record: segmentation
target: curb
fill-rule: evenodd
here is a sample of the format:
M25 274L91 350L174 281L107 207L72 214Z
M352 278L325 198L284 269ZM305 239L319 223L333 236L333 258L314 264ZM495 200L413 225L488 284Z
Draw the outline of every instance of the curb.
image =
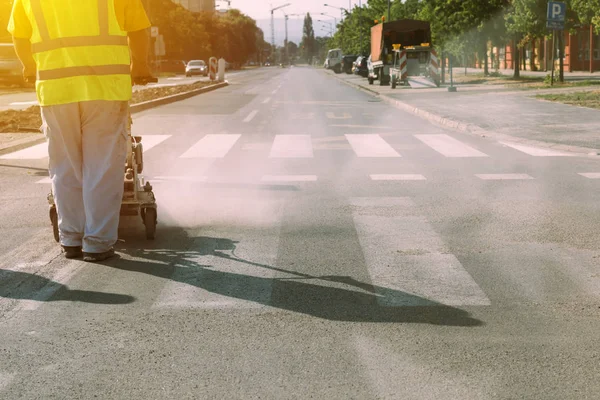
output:
M367 88L359 84L353 83L333 75L334 78L345 84L363 91L378 98L392 106L398 109L412 114L418 117L440 126L452 129L458 132L490 138L500 141L508 141L521 144L546 148L589 156L596 156L600 155L600 149L597 149L546 142L516 137L504 134L500 134L493 131L487 130L479 126L448 118L442 116L422 109Z
M131 114L136 114L150 109L180 101L205 93L210 92L227 86L230 84L227 81L197 89L190 91L135 104L130 106ZM13 144L8 145L4 147L0 147L0 155L2 155L14 152L43 143L46 141L45 137L34 137L20 140Z
M228 86L230 84L226 81L220 83L186 92L173 95L140 103L135 104L130 106L131 114L136 114L150 109L169 104L190 98L201 94L206 93Z

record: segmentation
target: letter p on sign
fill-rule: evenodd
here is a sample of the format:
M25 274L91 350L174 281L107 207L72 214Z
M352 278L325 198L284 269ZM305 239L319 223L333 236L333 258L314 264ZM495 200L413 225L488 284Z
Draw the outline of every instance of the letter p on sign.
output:
M566 13L566 4L562 2L548 2L548 13L547 17L549 21L557 22L561 22L565 21Z

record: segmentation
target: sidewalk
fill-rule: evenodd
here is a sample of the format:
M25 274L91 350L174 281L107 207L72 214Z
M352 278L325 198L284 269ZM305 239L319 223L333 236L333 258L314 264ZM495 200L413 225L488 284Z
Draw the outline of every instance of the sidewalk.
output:
M405 88L393 90L388 86L369 85L366 79L351 75L340 74L334 76L350 85L369 91L393 103L401 108L412 112L432 121L467 132L476 133L503 140L535 141L548 146L581 153L599 152L600 146L600 111L539 100L534 97L537 93L570 92L600 90L600 86L531 90L517 90L499 85L456 85L458 92L452 93L448 92L446 87L438 88L415 89Z

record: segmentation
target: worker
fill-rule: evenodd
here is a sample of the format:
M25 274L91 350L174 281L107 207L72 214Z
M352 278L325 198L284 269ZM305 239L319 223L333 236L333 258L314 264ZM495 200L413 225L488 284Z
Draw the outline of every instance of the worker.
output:
M147 61L149 20L140 0L14 0L13 7L8 29L12 36L16 52L22 64L25 78L35 77L37 97L41 106L42 130L48 141L49 170L58 216L60 242L66 258L82 258L89 262L103 261L115 255L114 246L117 242L120 210L124 188L124 169L127 152L127 127L129 120L128 108L132 93L132 77L150 77Z

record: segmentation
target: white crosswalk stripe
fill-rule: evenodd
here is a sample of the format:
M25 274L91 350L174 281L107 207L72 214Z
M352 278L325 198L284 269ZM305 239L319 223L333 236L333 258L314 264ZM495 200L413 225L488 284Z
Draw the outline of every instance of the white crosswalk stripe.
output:
M476 176L482 180L530 180L534 179L534 178L527 174L477 174Z
M310 135L276 135L269 157L272 158L313 158L313 149L311 137Z
M366 158L370 157L377 158L383 158L387 157L392 158L396 158L401 157L399 153L386 142L380 135L374 134L345 134L347 139L357 156L361 158Z
M262 227L263 231L259 236L255 228L246 231L239 227L237 236L226 239L219 239L217 234L210 235L208 231L202 232L205 236L196 240L192 248L199 249L196 253L187 255L185 264L194 266L189 267L179 264L175 266L175 271L152 306L153 309L173 308L179 309L202 308L200 309L231 308L241 309L266 307L270 303L273 283L273 279L291 277L286 274L279 273L274 270L278 250L283 202L264 199L260 205L246 199L237 199L238 204L234 213L245 207L263 207L268 213L269 220L265 221L263 216L257 216L257 220L249 223Z
M578 174L586 178L591 179L600 179L600 173L582 173Z
M199 141L179 158L224 158L237 142L241 136L240 134L208 134Z
M372 282L378 294L378 303L383 306L428 306L440 304L451 306L481 305L490 305L490 301L454 255L449 254L441 238L433 229L424 216L418 214L415 203L410 198L354 198L350 200L353 207L353 219Z
M565 157L574 156L574 154L562 152L550 149L534 147L510 142L498 142L501 144L519 151L526 154L536 157Z
M48 157L48 143L42 143L16 152L15 152L0 156L0 159L9 160L40 160ZM141 135L144 152L146 152L162 143L172 136L170 135Z
M488 157L487 155L453 138L445 134L438 134L436 135L415 135L415 137L433 149L446 157L453 158L478 157Z
M371 180L376 181L424 181L426 180L425 176L418 174L372 174L370 176Z
M318 177L315 175L266 175L262 177L262 182L271 182L275 183L277 182L281 183L288 182L290 183L295 182L314 182L318 180Z

